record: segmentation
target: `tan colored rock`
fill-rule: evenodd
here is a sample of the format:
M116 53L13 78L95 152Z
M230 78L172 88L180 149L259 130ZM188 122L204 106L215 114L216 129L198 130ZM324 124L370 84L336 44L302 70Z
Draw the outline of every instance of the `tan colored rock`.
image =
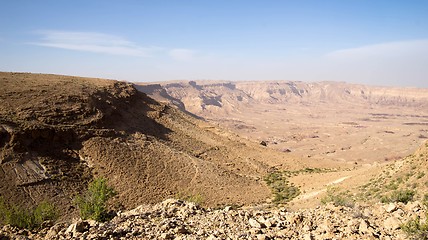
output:
M305 234L303 237L304 240L314 240L315 239L312 234L308 233L309 234Z
M283 229L281 230L276 232L276 236L279 237L285 238L285 237L289 236L290 230L288 229Z
M215 237L217 236L211 235L207 237L207 240L217 240L220 238Z
M160 239L173 239L174 237L172 234L168 233L163 233L160 235Z
M405 207L406 210L409 211L417 212L421 210L422 209L421 204L419 201L414 201L416 202L408 202Z
M265 240L269 239L266 234L259 234L255 237L257 237L257 240Z
M183 226L180 226L178 227L174 230L176 233L183 234L188 234L191 232Z
M395 217L391 217L387 218L384 222L384 227L387 229L391 230L395 230L400 228L401 222Z
M361 220L359 226L359 232L364 233L368 233L369 229L369 225L368 224L365 220Z
M350 232L353 233L357 232L359 230L360 222L356 219L352 219L348 221L347 226L348 227Z
M262 228L262 225L256 220L252 218L250 218L248 222L251 227L256 228Z
M397 206L395 203L390 203L385 207L385 211L388 213L390 213L396 210L397 210L398 207Z

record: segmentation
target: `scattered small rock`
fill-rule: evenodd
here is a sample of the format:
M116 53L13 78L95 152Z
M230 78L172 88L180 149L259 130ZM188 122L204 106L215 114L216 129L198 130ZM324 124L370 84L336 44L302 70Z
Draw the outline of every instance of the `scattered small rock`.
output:
M261 224L256 220L252 218L250 218L249 221L249 225L254 228L262 228Z
M386 211L386 212L390 213L398 209L397 208L397 207L395 203L389 203L389 205L387 205L385 209Z
M394 217L391 217L387 218L384 222L384 226L386 229L393 230L399 229L400 227L401 222L396 218Z
M400 230L400 224L416 216L425 216L426 209L422 206L415 203L401 204L377 204L373 206L358 206L358 211L366 214L355 214L356 209L348 207L337 207L333 205L326 205L311 209L303 209L293 212L284 209L260 210L255 208L239 209L226 208L222 209L204 209L192 203L170 199L154 205L143 205L129 211L122 212L110 221L105 223L99 223L89 220L80 220L68 225L62 224L57 224L35 233L24 231L8 226L3 226L0 230L0 239L156 239L208 239L212 240L223 239L301 239L305 240L328 239L406 239L406 235ZM420 208L417 212L413 210Z

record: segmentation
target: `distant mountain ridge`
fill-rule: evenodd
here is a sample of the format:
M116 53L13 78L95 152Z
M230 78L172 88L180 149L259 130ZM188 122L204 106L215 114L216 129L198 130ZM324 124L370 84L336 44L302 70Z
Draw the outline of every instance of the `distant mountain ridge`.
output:
M139 83L137 88L157 100L168 103L232 131L243 137L261 142L265 142L272 148L287 152L299 157L324 162L328 159L335 161L344 161L350 163L370 163L401 158L413 152L428 134L428 89L369 86L339 82L315 82L311 83L291 81L250 81L246 82L206 81L178 81L152 84L148 83Z
M137 88L158 100L167 101L180 108L196 114L212 111L238 111L242 108L248 107L253 104L270 104L293 103L308 104L331 103L339 103L341 102L349 104L391 106L402 106L428 108L428 89L387 87L381 87L352 84L340 82L318 82L310 83L290 81L274 81L226 82L192 81L186 82L182 81L174 82L151 84L139 83Z

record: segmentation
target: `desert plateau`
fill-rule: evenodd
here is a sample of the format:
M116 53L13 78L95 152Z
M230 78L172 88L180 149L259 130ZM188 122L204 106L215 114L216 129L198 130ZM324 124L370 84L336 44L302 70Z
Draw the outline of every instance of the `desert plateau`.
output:
M131 83L112 80L45 74L0 72L0 124L1 166L0 179L1 209L4 222L17 209L34 209L47 201L55 207L56 217L26 231L13 224L4 224L0 231L1 239L270 239L409 239L409 231L417 219L425 219L428 183L428 89L379 87L333 82L310 83L279 81L228 82L196 81L181 81L162 83ZM82 207L77 200L98 179L104 179L115 193L106 201L109 211L101 223L82 216Z

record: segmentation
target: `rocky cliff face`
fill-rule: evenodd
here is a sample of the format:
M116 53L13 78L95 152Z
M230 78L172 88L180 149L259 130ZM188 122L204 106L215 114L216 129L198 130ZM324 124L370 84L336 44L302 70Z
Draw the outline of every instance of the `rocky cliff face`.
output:
M428 108L428 89L380 87L360 85L337 82L322 82L310 83L286 81L268 82L227 82L191 81L189 82L182 82L155 84L140 84L138 89L150 95L159 100L168 101L182 109L185 109L200 116L214 115L220 113L227 113L231 111L242 111L256 104L290 104L294 103L307 104L316 104L320 103L335 104L363 105L368 106L372 105L387 106L402 106Z

